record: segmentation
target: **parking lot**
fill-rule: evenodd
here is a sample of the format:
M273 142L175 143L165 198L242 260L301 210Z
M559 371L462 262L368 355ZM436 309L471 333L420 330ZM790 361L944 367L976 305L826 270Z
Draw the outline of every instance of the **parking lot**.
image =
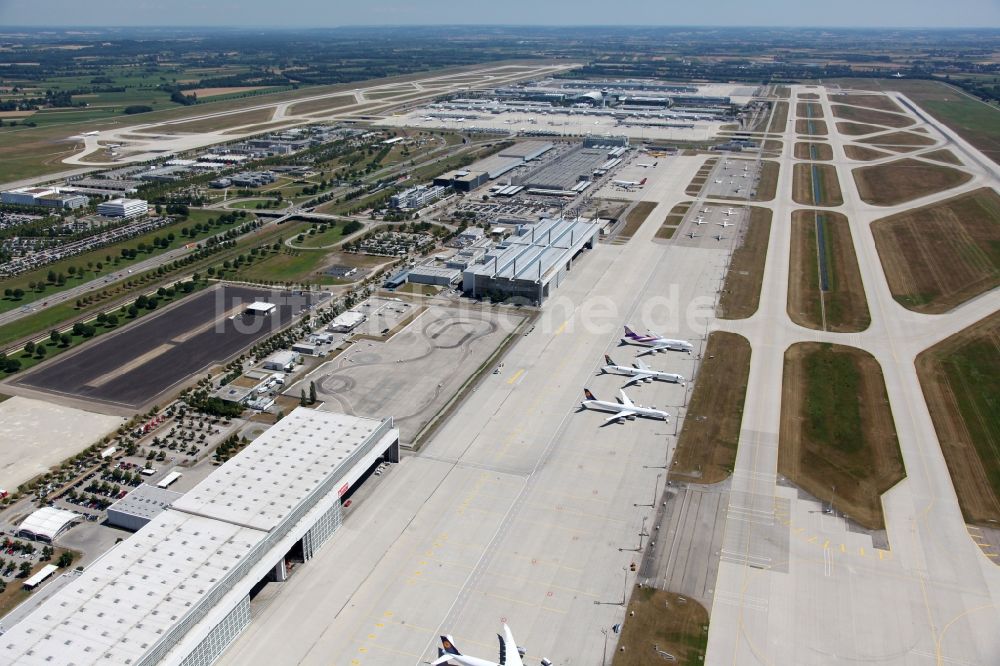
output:
M418 314L415 319L385 341L362 338L337 358L320 366L301 381L291 386L286 395L297 396L315 382L317 397L325 409L378 418L391 415L400 429L401 443L411 445L415 436L452 397L464 383L489 357L517 325L523 321L524 315L514 312L502 317L492 310L431 305ZM354 332L377 335L387 328L391 330L408 317L416 306L373 298L369 320ZM492 380L505 381L509 378L501 374Z
M201 371L236 354L256 341L277 331L305 308L316 301L318 297L240 287L225 286L214 288L184 300L180 304L144 318L137 324L105 336L13 381L11 386L38 389L46 393L76 398L117 408L138 409L154 401L172 387ZM257 299L277 304L276 310L267 316L254 318L242 314L244 307Z

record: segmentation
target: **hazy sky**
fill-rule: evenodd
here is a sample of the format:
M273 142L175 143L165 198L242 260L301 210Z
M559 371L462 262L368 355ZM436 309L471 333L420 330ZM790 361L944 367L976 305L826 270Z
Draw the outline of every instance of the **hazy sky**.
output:
M639 0L389 0L293 0L279 3L272 0L0 0L0 31L5 26L226 26L329 27L350 25L453 24L556 25L610 24L659 25L942 27L1000 27L1000 0L836 0L830 3L813 0Z

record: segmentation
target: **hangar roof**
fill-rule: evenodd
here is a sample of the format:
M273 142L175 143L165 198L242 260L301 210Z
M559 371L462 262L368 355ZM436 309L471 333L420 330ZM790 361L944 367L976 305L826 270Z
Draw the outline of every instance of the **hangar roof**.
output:
M50 540L54 539L56 535L72 522L81 518L80 514L51 507L45 507L32 512L18 527L18 531L28 531L35 535L42 536Z
M174 503L172 508L262 530L270 530L340 465L350 454L363 445L381 424L378 420L299 407L266 431L249 446Z
M270 547L265 541L282 532L268 532L283 522L299 520L300 502L324 481L341 478L337 468L354 462L347 456L370 440L391 432L391 422L298 407L136 533L123 540L40 605L32 613L0 635L0 662L34 665L136 664L164 634L174 630L188 613L200 611L200 604L212 604L261 559L257 549Z

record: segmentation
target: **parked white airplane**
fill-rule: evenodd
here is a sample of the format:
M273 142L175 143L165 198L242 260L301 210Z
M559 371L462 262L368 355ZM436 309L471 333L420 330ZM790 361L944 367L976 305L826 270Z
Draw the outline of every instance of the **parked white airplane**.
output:
M650 383L655 379L676 383L684 384L685 378L679 374L669 373L654 370L650 368L643 361L639 360L632 366L623 366L617 365L607 353L605 356L606 365L602 367L602 373L625 375L631 377L623 386L623 388L635 383L644 382Z
M503 634L498 634L499 644L499 661L495 662L462 654L454 644L453 638L449 635L440 636L442 645L438 649L439 656L435 661L431 662L431 666L440 666L444 664L456 664L460 666L524 666L523 658L525 653L524 649L517 646L508 625L503 624ZM543 665L551 666L550 662L546 659L541 660Z
M695 218L694 223L699 226L708 223L703 219L705 218L698 216L700 217Z
M704 213L708 213L712 211L712 208L710 207L704 207L700 210Z
M731 226L735 226L735 223L728 220L724 220L716 224L719 224L717 225L724 227L722 228L727 228Z
M651 353L669 350L678 351L683 351L689 353L693 352L693 345L686 341L675 339L664 338L656 334L652 333L643 336L636 333L627 326L624 326L625 337L621 338L622 344L632 344L649 347L650 349L639 354Z
M604 420L606 424L624 419L633 420L638 416L666 421L670 418L668 413L662 410L658 410L654 407L643 407L632 402L624 392L620 390L620 402L597 400L588 388L584 389L585 400L580 403L582 408L615 413L611 416Z
M647 178L643 178L641 181L613 180L612 183L617 186L622 188L629 189L644 186L647 181Z
M723 210L723 215L728 216L730 216L738 212L738 211L735 210L730 208L724 211Z
M690 239L694 239L695 238L700 237L700 235L693 232L689 232L686 234Z
M726 238L726 237L721 234L716 234L718 235L713 236L714 239L720 242Z
M636 166L643 168L649 168L656 167L658 163L659 162L656 162L652 163L637 163Z

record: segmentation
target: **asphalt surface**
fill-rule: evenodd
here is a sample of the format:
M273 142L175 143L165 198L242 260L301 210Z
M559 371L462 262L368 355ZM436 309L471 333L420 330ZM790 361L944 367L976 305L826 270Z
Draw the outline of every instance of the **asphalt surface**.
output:
M792 131L786 131L778 193L773 205L774 215L760 309L751 319L718 323L719 328L746 335L753 347L748 393L711 619L707 664L991 664L1000 663L1000 568L984 554L965 526L914 368L914 357L921 351L999 309L998 293L987 293L944 315L922 315L906 310L891 297L868 225L874 220L984 186L997 187L995 167L958 136L926 119L916 125L927 129L937 145L908 154L911 158L946 146L961 157L973 179L960 187L898 206L874 207L860 201L850 170L862 164L847 160L842 146L851 139L832 132L830 140L846 203L834 208L848 215L873 324L862 333L840 334L808 330L791 323L784 308L789 276L790 225L784 223L799 206L791 204ZM851 345L869 351L881 364L908 477L883 496L888 549L877 547L870 536L854 530L842 517L825 514L820 502L803 498L776 477L783 353L790 344L811 340ZM788 554L774 553L771 542L775 529L791 535ZM824 90L811 89L820 94L826 117L833 117ZM866 164L896 160L894 156Z
M12 385L119 406L138 408L173 386L213 364L228 358L254 342L276 332L307 305L306 298L264 290L230 286L211 289L183 300L176 306L143 318L135 325L105 336L16 379ZM279 305L274 314L256 320L240 315L240 303L245 305L255 300L266 300Z
M486 378L418 454L389 470L378 491L352 505L340 533L274 594L252 609L255 619L221 659L220 664L418 664L436 657L437 636L450 632L463 652L496 659L495 634L505 619L533 665L544 655L558 664L601 664L605 630L623 619L622 592L636 580L628 565L641 559L638 547L644 517L651 529L651 496L663 487L663 467L674 441L675 424L643 419L602 427L606 414L578 410L585 385L600 398L613 399L625 378L597 373L606 352L622 363L634 360L636 348L618 346L623 321L696 341L712 313L726 253L723 249L680 248L652 241L655 232L703 160L682 157L661 160L644 191L661 203L627 245L601 245L575 262L570 278L549 301L530 335L520 336L504 360L504 372ZM682 414L688 387L658 381L627 390L634 401ZM696 360L685 353L643 357L653 368L692 376Z

